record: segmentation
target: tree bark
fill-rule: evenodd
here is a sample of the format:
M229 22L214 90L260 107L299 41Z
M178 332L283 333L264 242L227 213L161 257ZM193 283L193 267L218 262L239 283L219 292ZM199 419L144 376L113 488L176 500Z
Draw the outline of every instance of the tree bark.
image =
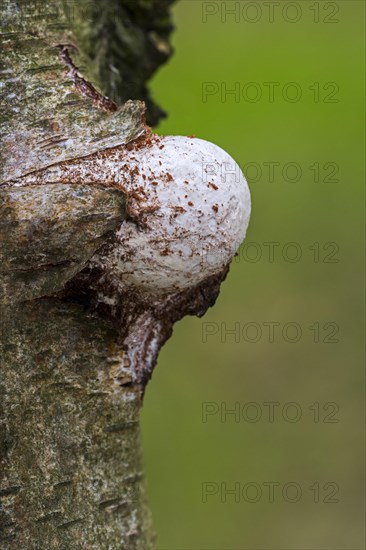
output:
M111 319L92 309L84 293L68 295L62 289L78 274L126 216L125 198L121 190L106 186L57 183L21 184L21 179L56 164L86 157L103 150L125 145L145 134L144 103L132 100L119 107L116 100L146 99L148 108L148 120L156 122L162 113L147 94L146 81L171 52L168 40L171 26L168 8L171 0L110 0L103 9L83 0L78 3L5 0L2 4L0 198L1 265L0 270L1 340L0 365L0 543L1 549L149 549L153 547L153 535L145 497L139 445L139 415L143 391L126 356L121 337L124 331Z
M122 351L118 344L118 334L110 323L86 314L82 306L53 299L41 299L2 311L1 380L0 386L1 398L0 450L1 470L0 497L0 545L3 550L18 548L33 550L54 549L128 549L145 550L153 547L151 524L145 500L139 442L139 414L141 403L138 391L130 384L131 376Z

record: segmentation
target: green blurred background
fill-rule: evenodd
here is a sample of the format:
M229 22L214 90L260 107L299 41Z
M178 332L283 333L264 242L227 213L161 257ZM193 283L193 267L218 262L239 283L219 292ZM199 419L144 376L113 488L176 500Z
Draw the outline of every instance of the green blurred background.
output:
M147 392L142 421L144 456L149 496L160 550L315 549L364 549L364 419L363 322L364 214L364 1L279 3L270 23L268 2L208 2L181 0L174 9L176 29L174 37L175 55L151 82L155 97L170 114L157 130L161 134L194 135L215 142L229 152L243 168L247 165L247 178L251 189L253 208L246 243L232 267L217 304L203 319L188 318L179 323L163 351ZM254 81L264 95L254 103L254 86L237 101L233 95L222 98L218 92L203 101L202 90L207 82L232 89ZM295 103L283 98L282 91L288 82L295 82L303 97ZM296 332L281 333L286 323L298 323L302 333L298 342L289 342ZM287 246L295 241L303 257L292 263L282 252L294 257L295 249ZM237 483L242 492L237 503L234 495L223 495ZM273 342L269 341L267 322L277 322ZM278 82L272 103L265 82ZM202 410L211 402L214 411L203 423ZM277 402L271 423L266 402ZM238 406L243 416L219 414ZM236 326L242 331L238 338L223 331ZM274 179L269 177L268 162L277 162ZM270 259L267 242L279 243ZM214 494L201 498L208 481ZM289 162L300 165L300 179L296 175ZM270 500L268 484L279 483ZM241 7L236 17L224 11ZM319 98L315 94L314 83L319 83ZM295 87L287 89L290 97L294 97ZM215 333L202 338L208 329Z

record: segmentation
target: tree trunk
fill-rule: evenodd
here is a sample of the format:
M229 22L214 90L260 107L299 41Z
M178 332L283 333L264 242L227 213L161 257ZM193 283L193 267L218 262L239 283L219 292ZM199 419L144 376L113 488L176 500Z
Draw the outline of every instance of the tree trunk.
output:
M83 295L69 297L60 292L109 238L112 232L126 215L125 198L121 190L101 186L55 184L19 185L19 179L55 164L85 157L99 151L127 144L145 133L143 102L130 100L120 108L115 102L138 98L147 100L149 121L156 122L162 113L149 97L145 82L171 52L168 40L171 26L168 8L171 0L110 0L106 5L82 1L78 3L5 0L2 4L2 23L0 191L0 227L1 249L0 286L1 324L0 405L0 544L2 549L148 549L153 547L153 537L144 492L139 443L139 415L143 388L136 381L122 345L121 331L112 320L91 310Z
M32 549L132 549L145 550L153 547L151 527L145 501L139 442L139 414L141 402L138 392L129 386L130 376L124 361L124 352L117 346L118 334L110 323L85 314L82 306L53 299L40 299L3 312L2 327L0 405L1 409L0 442L1 476L0 545L3 550L17 548Z

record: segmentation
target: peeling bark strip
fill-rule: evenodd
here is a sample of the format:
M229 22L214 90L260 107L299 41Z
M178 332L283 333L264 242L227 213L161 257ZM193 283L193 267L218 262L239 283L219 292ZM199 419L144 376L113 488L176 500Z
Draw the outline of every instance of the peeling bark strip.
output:
M81 76L78 81L79 89L75 84L60 56L59 47L51 45L56 38L58 44L63 43L58 37L47 39L35 34L19 32L2 34L3 61L1 71L1 93L0 115L1 119L0 184L56 163L70 159L79 158L102 149L125 144L143 133L144 105L140 102L128 102L121 108L113 112L104 110L105 105L109 104L107 99L96 102L97 93L91 98L84 94L89 85ZM82 81L84 93L80 91Z
M68 159L79 158L102 149L125 144L144 133L144 106L140 99L148 99L148 121L156 123L163 113L150 99L145 83L161 63L165 62L171 53L167 39L172 29L168 8L171 0L114 0L105 6L88 0L82 0L78 3L56 0L47 3L36 0L2 0L0 26L1 51L0 80L0 183L17 178L25 174ZM60 58L60 44L68 46L68 54ZM70 76L65 75L65 60L69 66ZM116 104L124 106L115 109ZM113 98L107 99L104 94Z

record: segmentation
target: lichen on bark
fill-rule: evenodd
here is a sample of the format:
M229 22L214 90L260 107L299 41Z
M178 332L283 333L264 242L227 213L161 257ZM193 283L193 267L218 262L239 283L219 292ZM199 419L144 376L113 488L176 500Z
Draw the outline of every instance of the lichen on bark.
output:
M103 5L85 0L77 3L59 0L44 2L37 0L3 0L1 7L2 14L0 31L2 55L0 70L1 77L0 108L2 146L0 152L0 176L5 181L30 171L40 169L52 163L82 156L104 148L125 144L143 133L144 100L147 107L147 124L155 124L165 114L151 99L146 82L162 63L166 62L172 52L169 39L172 28L169 6L174 0L111 0ZM95 99L80 92L62 53L66 49L69 58L92 87L110 97L112 106L108 115L101 109L95 109Z

